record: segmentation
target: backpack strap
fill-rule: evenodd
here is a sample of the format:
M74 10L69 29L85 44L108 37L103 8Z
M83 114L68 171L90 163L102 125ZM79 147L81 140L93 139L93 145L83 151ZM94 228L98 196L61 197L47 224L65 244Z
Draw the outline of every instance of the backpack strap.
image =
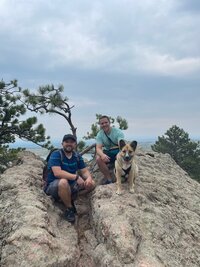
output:
M104 132L106 136L110 142L111 143L116 146L118 146L118 144L114 143L111 139L107 134L105 131Z
M76 151L74 151L74 154L77 160L78 163L80 161L80 157L81 155Z
M59 152L61 157L61 162L63 165L64 153L64 152L62 148L58 150L60 151Z
M48 162L50 157L53 152L58 151L60 152L61 158L62 160L63 158L63 156L61 150L63 149L53 148L49 153L47 156L45 161Z

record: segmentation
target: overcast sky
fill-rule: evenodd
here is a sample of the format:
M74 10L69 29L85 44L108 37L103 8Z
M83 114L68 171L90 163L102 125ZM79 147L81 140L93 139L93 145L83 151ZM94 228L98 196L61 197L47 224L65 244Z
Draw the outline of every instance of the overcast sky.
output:
M41 85L52 84L56 86L63 83L65 90L65 94L69 99L71 104L76 106L72 109L72 118L79 137L85 135L94 121L96 113L106 114L114 117L120 115L128 120L129 128L125 133L125 137L135 139L162 136L172 125L176 125L188 132L190 137L200 137L200 10L200 0L98 0L55 0L0 0L0 78L7 82L13 79L17 79L20 86L35 90ZM70 131L64 120L55 116L43 116L38 119L44 124L48 134L57 139L62 138L63 134Z

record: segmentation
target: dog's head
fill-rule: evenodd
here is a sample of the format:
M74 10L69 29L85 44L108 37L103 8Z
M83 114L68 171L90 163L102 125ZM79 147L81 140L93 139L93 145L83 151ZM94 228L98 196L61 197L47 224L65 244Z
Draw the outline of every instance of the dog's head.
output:
M129 144L124 141L125 140L120 140L119 143L120 152L121 156L125 162L127 162L131 161L131 160L134 156L137 145L137 141L133 141Z

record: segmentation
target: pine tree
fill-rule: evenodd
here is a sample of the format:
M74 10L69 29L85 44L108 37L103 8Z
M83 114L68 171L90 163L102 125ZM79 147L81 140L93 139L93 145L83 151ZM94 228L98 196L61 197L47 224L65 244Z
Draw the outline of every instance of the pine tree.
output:
M187 133L182 129L175 125L173 125L165 134L164 136L158 137L158 139L152 147L152 150L158 152L165 153L169 153L179 166L183 168L192 178L198 180L200 183L200 143L198 142L194 142L189 138L189 134Z
M45 129L42 124L37 125L37 118L33 117L25 118L26 113L27 109L22 100L22 90L17 84L17 80L14 80L6 84L3 80L0 83L0 163L0 172L4 171L8 167L10 163L16 156L18 152L23 149L9 149L9 144L15 142L17 138L24 140L30 141L42 147L50 148L50 140L49 142L50 137L45 135Z
M45 86L40 86L36 92L37 93L31 93L29 89L23 90L24 100L24 105L25 103L27 109L33 112L41 114L41 115L46 114L54 114L58 115L62 117L66 120L67 124L69 125L73 135L76 136L76 132L77 128L73 125L72 119L72 115L71 110L74 106L70 106L68 103L68 98L62 95L64 88L61 84L58 88L55 88L54 85L47 85Z

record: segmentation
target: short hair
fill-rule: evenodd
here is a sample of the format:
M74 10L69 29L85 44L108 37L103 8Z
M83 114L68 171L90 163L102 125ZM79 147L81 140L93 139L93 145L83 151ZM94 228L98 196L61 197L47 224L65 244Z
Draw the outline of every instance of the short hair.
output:
M110 124L110 119L107 115L103 115L99 118L99 122L100 124L100 120L106 118L109 122Z

